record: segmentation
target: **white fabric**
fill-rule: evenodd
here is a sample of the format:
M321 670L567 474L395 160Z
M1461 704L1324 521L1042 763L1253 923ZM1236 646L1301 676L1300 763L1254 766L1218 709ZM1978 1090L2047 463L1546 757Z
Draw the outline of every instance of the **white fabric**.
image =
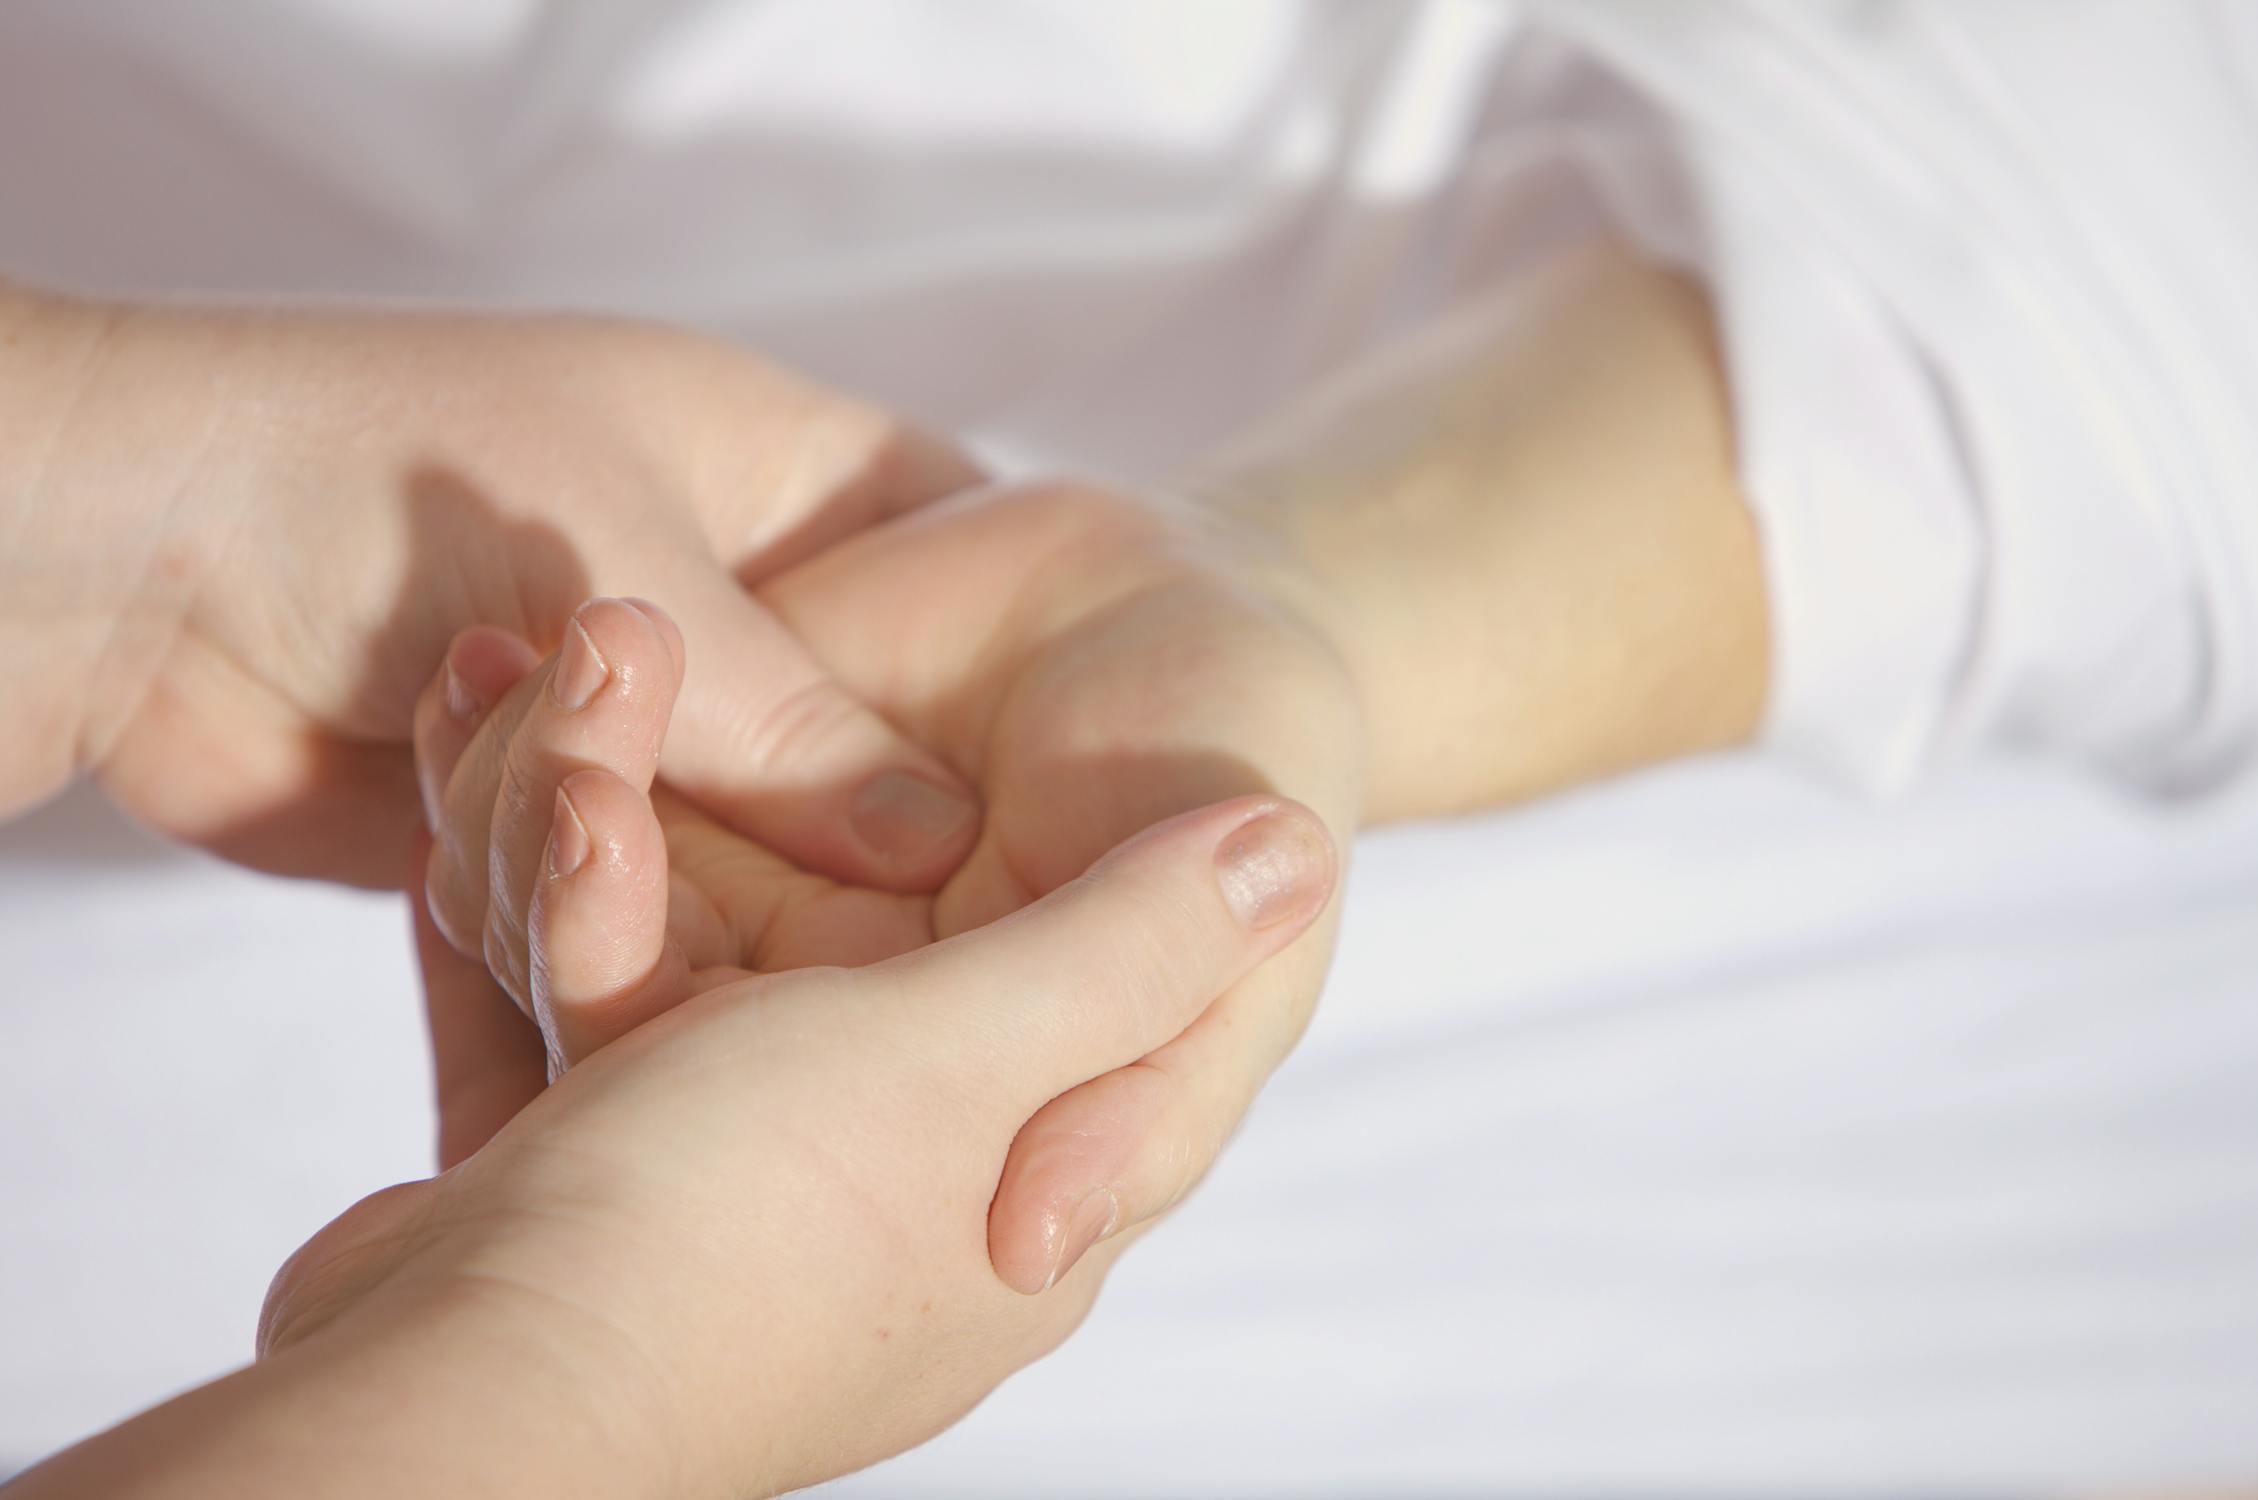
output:
M697 320L976 437L996 462L1157 476L1313 380L1481 292L1548 247L1611 222L1704 270L1719 291L1748 481L1766 528L1783 671L1773 722L1796 755L1871 782L1994 740L2037 745L2168 786L2214 777L2250 734L2251 216L2251 13L2223 4L1746 5L1377 3L821 0L580 6L529 0L15 0L0 9L0 269L100 289L285 292L607 308ZM2134 1483L2258 1470L2257 1006L2258 804L2140 812L2030 765L1972 770L1897 811L1851 808L1753 760L1690 768L1521 816L1373 840L1326 1011L1208 1193L1130 1259L1085 1335L934 1448L848 1485L854 1494L1288 1493L1613 1486ZM0 834L0 936L21 966L0 1039L0 1454L31 1456L242 1356L262 1280L293 1241L362 1190L419 1170L425 1139L406 964L390 909L122 844L82 800Z
M2131 0L1669 5L1567 1L1542 11L1591 45L1667 113L1697 220L1678 229L1717 289L1740 418L1745 481L1767 532L1781 647L1772 724L1784 743L1866 781L1899 784L1933 754L1992 740L2067 752L2159 788L2201 786L2236 768L2258 729L2258 419L2258 301L2248 270L2258 246L2258 12L2246 5Z

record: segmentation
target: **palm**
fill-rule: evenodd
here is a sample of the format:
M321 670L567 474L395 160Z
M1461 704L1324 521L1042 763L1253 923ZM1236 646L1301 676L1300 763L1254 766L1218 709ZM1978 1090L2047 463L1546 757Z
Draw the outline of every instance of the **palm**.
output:
M1241 592L1188 528L1132 502L1086 490L1032 488L975 496L864 534L766 586L761 594L828 669L979 788L987 814L980 843L938 894L898 895L846 886L803 871L672 797L659 800L675 870L718 914L718 950L696 958L762 970L868 962L987 923L1072 879L1122 839L1174 813L1249 791L1283 791L1312 804L1341 830L1349 824L1358 767L1354 709L1339 667L1312 636Z

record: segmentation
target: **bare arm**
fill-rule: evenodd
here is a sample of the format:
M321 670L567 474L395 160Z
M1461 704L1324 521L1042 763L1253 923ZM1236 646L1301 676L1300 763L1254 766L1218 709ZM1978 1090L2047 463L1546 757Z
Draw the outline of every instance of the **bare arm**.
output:
M1193 481L1280 543L1257 567L1267 586L1334 640L1359 686L1372 741L1366 813L1374 822L1506 804L1627 769L1746 741L1759 725L1767 682L1767 616L1755 525L1735 486L1726 393L1704 298L1689 282L1609 248L1566 258L1481 315L1406 349L1372 380L1322 394Z

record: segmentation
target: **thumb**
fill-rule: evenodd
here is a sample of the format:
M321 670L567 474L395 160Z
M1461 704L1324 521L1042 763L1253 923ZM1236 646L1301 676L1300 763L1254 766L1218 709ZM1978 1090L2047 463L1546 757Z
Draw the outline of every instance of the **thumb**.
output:
M683 579L666 597L690 645L688 670L659 767L664 780L733 827L811 870L851 883L889 891L931 891L956 870L978 835L979 807L959 776L839 685L773 615L726 574Z
M994 1080L983 1092L1020 1123L1065 1090L1136 1060L1183 1032L1226 989L1297 936L1327 906L1336 880L1337 858L1325 823L1299 802L1253 795L1183 814L1146 830L1103 857L1084 875L993 924L877 965L868 972L916 1017L921 1063L937 1075Z

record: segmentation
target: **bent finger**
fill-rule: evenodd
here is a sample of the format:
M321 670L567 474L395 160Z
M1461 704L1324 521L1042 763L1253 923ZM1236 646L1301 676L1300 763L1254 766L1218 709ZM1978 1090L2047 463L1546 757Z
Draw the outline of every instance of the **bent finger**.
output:
M568 618L561 647L506 688L464 739L443 714L445 679L425 691L431 706L421 710L418 726L429 723L431 744L418 740L418 762L430 764L439 802L426 888L439 930L466 956L485 957L490 899L495 882L493 857L501 795L514 755L525 762L534 749L517 749L523 727L562 693L580 693L594 676L597 689L587 724L577 726L581 738L613 752L612 762L626 774L651 759L650 746L635 750L642 734L657 733L642 722L646 683L678 682L685 655L680 631L664 611L642 599L589 599ZM578 655L592 624L624 660L618 681L600 653L593 667ZM530 832L514 825L502 831L537 851L546 831L546 803L534 809L538 822ZM555 683L558 668L569 661L582 676L571 683ZM631 677L637 703L623 712L617 704ZM526 857L520 852L510 868L522 871ZM522 948L522 920L515 930Z
M497 767L484 864L488 884L483 946L488 965L511 993L530 1009L533 1002L529 974L528 911L550 842L558 787L577 770L602 769L641 792L651 785L681 678L682 650L670 620L654 606L599 597L578 609L548 670L544 690L533 695Z
M521 680L539 665L540 657L526 641L498 627L478 625L458 633L451 642L441 667L419 696L413 715L413 736L418 784L428 828L437 829L442 815L445 790L463 754L490 713Z
M669 934L670 878L665 838L646 793L607 770L585 770L567 777L557 790L547 857L532 894L529 922L533 1009L550 1048L551 1070L557 1073L690 995L690 970L682 945Z

